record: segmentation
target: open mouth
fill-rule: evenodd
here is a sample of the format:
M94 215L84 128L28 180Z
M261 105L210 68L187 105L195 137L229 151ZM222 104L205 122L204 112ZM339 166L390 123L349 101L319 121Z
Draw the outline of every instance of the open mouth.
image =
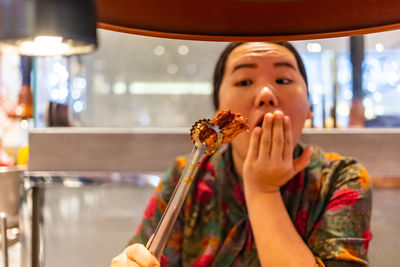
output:
M259 126L257 127L262 127L262 125L264 120L264 116L265 115L261 116L257 124L256 123L256 127Z
M278 110L274 110L272 111L268 111L268 112L261 115L260 116L256 122L258 122L253 126L256 127L262 127L264 120L265 115L269 113L270 114L273 116L274 112L279 111L283 114L285 114L282 111Z

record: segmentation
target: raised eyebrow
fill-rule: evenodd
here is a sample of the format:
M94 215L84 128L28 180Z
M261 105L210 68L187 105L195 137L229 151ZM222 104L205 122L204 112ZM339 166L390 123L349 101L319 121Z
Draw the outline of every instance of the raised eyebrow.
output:
M239 69L244 68L256 68L258 67L257 64L253 63L242 63L244 64L239 64L234 67L231 73L232 73Z

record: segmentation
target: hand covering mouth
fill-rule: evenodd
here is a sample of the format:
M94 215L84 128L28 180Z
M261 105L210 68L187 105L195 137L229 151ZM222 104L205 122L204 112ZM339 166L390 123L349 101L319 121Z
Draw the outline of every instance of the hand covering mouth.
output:
M258 121L258 122L255 126L254 128L258 126L258 127L262 127L263 122L264 118L265 113Z
M256 119L256 123L253 128L258 127L256 126L261 127L262 127L265 115L269 113L271 114L275 114L274 113L275 111L279 111L280 110L277 110L273 111L272 111L264 113L261 115L260 116L258 119L257 121ZM283 112L282 113L283 115Z
M258 119L256 122L257 122L254 126L254 128L258 126L258 127L262 127L264 119L264 118L267 113L263 113Z

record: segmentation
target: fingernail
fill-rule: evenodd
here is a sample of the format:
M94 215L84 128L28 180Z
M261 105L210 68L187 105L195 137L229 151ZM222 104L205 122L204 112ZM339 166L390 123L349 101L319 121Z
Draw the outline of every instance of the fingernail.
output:
M272 115L273 117L272 113L267 113L266 116L268 122L271 122L272 120Z
M274 117L277 119L283 119L283 113L280 111L275 111L274 113Z
M284 116L284 121L285 123L289 123L289 117L288 116Z

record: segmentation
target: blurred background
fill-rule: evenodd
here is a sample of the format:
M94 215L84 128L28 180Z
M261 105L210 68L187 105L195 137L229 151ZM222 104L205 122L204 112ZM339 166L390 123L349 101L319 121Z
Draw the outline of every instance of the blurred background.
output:
M96 52L87 55L64 57L38 57L33 59L31 87L34 92L35 108L32 121L22 121L20 127L44 127L54 124L91 127L189 127L197 118L211 116L213 112L210 96L212 88L211 83L213 68L219 54L227 44L222 42L210 42L188 41L146 37L102 30L98 30L100 47ZM400 42L398 30L361 36L352 38L363 38L356 48L362 49L362 88L353 87L351 37L347 37L293 42L304 60L308 73L310 96L314 114L313 126L319 128L333 128L332 121L335 116L337 128L360 127L398 127L400 112L397 104L400 100ZM7 134L17 126L10 123L5 115L17 104L22 81L21 57L9 51L2 51L0 55L0 89L2 113L1 119L3 142L7 142ZM350 119L354 100L361 101L363 107L361 122L353 123ZM65 113L65 118L49 116L55 108ZM186 106L192 107L189 111Z

